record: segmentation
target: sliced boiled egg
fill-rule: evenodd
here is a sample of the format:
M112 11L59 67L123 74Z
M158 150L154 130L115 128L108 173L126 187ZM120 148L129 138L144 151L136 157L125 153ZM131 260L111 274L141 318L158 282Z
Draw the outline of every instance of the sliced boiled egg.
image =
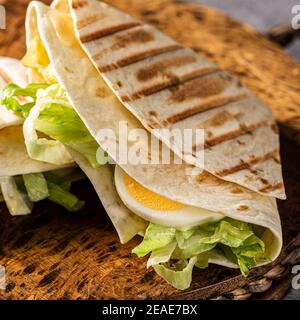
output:
M196 226L216 221L225 217L222 214L204 209L185 205L168 199L145 188L126 173L117 165L115 168L115 183L118 194L126 206L134 213L147 221L158 224L183 230Z

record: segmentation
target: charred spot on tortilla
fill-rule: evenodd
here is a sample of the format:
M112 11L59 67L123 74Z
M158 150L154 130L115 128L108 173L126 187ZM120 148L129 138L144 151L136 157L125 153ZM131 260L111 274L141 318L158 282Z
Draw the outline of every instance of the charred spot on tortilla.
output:
M72 2L72 8L76 10L76 9L80 9L88 5L88 1L82 0L75 0L73 1Z
M117 86L120 88L122 88L123 85L121 81L119 79L117 82Z
M274 185L269 185L261 189L260 188L260 192L274 191L275 190L284 188L284 186L283 182L280 182Z
M146 96L150 96L158 93L164 90L171 90L169 91L175 90L181 85L187 82L212 73L213 73L219 70L214 67L208 67L210 68L205 68L188 73L180 77L172 73L168 73L164 74L163 80L148 87L143 88L136 92L131 95L130 100L131 101L137 100Z
M172 88L170 89L172 93L169 99L175 102L181 102L185 101L189 99L200 98L206 98L218 95L222 93L228 85L229 83L228 79L224 78L222 74L218 74L213 76L206 76L194 79L183 84L177 88Z
M218 127L223 125L228 121L233 119L234 117L231 113L226 110L222 110L217 113L211 118L207 120L204 122L204 126L206 126L210 127L210 126L214 127Z
M243 141L239 140L237 140L237 143L242 146L245 146L247 144Z
M223 106L232 102L238 101L244 99L246 95L242 94L239 94L235 96L224 97L224 98L220 97L216 97L205 103L200 104L176 114L169 117L165 120L164 119L164 123L166 126L170 124L174 124L181 121L191 117L195 115L209 110Z
M157 112L155 111L149 111L149 115L152 117L157 117Z
M227 141L235 139L245 135L252 134L252 132L260 128L264 127L268 125L268 121L265 121L258 123L247 126L245 125L240 125L240 129L233 131L227 133L210 140L206 141L207 148L208 147L212 147ZM237 139L237 143L244 146L246 143L242 141L238 140Z
M263 184L268 185L269 183L266 179L262 178L260 178L260 180Z
M153 49L149 49L143 52L137 53L119 60L115 63L107 65L98 66L99 71L104 73L121 68L122 68L146 59L152 57L168 52L174 51L182 48L182 46L176 44L174 45L168 45L166 46L164 45L160 47Z
M249 207L245 205L242 205L238 207L237 210L240 211L245 211L249 209Z
M160 74L164 75L168 77L170 75L169 74L165 72L171 67L179 67L196 62L196 58L194 56L188 55L185 55L166 60L156 62L153 64L143 68L138 71L136 76L138 80L143 81L147 81L156 77Z
M69 68L66 66L64 66L65 71L67 71L69 73L73 73L73 71Z
M76 24L77 24L77 27L79 30L89 25L102 20L107 16L103 13L98 13L94 15L93 15L81 20L78 20Z
M243 193L243 190L237 186L233 188L232 188L230 192L233 194L239 194Z
M134 30L123 35L117 36L115 42L111 47L111 50L116 50L121 48L125 48L132 44L136 43L139 44L146 43L154 40L154 35L148 31L145 30L139 27L139 29L135 30Z
M92 32L92 33L80 36L80 40L84 43L90 42L101 39L101 38L109 36L122 31L136 27L140 25L140 23L138 22L128 22L120 24L113 26L107 27L106 29L102 29Z
M242 158L240 161L241 163L233 167L217 172L216 174L223 177L229 175L233 174L239 171L246 170L252 170L251 165L255 165L261 162L263 162L271 159L274 160L274 155L278 154L278 150L277 149L267 153L263 156L257 157L256 156L248 162L245 162Z
M95 93L97 97L103 98L107 97L106 90L102 87L98 88L97 88Z

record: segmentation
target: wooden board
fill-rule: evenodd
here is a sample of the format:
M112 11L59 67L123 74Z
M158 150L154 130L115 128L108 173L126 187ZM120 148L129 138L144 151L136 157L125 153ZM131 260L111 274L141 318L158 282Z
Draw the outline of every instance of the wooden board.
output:
M6 266L7 278L7 291L0 291L0 299L112 299L179 298L208 299L245 299L251 297L267 299L276 299L282 296L288 287L288 278L290 265L300 260L300 169L300 147L297 143L282 135L282 158L288 197L287 201L279 203L284 235L284 249L280 258L273 265L255 269L247 280L241 277L238 271L212 265L208 269L194 272L193 286L188 291L180 292L172 288L156 275L152 269L146 270L145 260L138 259L130 253L132 249L139 241L138 237L125 245L120 245L116 234L89 183L85 182L77 185L74 190L87 198L89 206L79 213L68 213L47 201L37 205L33 214L27 217L12 218L3 206L0 212L0 265ZM212 9L170 0L153 0L149 1L131 0L112 0L108 2L154 25L180 41L184 44L204 53L222 67L236 74L271 106L283 132L300 142L300 65L275 45L251 28L235 21ZM28 0L8 1L0 1L6 6L8 30L0 32L0 54L20 58L24 53L24 16Z

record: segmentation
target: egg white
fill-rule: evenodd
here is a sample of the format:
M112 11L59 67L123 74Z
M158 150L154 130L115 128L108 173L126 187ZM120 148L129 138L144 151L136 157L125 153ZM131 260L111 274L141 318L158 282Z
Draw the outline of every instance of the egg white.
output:
M173 227L180 230L185 230L189 228L208 223L214 222L224 218L222 214L207 210L206 209L183 205L185 206L176 210L164 211L156 210L149 208L145 206L130 195L128 191L124 181L125 173L120 167L116 165L115 170L115 183L117 191L120 197L126 206L133 212L145 220L153 223L169 227Z

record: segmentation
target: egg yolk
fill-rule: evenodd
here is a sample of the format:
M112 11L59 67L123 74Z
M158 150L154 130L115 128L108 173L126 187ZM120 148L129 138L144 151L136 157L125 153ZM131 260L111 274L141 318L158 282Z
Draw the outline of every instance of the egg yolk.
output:
M159 195L145 188L131 177L124 172L124 182L128 193L132 197L138 202L144 206L151 209L158 211L172 211L180 209L184 207L184 205L180 203L170 200Z

